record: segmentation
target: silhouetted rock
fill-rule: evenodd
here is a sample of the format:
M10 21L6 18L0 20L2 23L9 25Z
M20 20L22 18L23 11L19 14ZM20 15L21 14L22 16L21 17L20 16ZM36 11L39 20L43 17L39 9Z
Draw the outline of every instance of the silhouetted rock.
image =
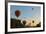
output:
M15 19L11 19L11 28L24 28L25 27L21 22L21 20Z
M41 27L41 21L38 25L37 23L37 27Z

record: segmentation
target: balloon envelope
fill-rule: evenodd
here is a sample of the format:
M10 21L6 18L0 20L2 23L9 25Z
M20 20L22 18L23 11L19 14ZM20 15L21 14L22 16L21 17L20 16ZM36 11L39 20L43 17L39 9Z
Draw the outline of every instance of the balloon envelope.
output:
M16 17L19 17L20 16L20 12L21 11L17 10L15 12Z

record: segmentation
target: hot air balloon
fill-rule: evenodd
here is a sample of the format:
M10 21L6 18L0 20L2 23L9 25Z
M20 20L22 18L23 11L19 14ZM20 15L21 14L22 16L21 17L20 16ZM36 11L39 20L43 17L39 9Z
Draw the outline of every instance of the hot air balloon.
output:
M32 10L34 9L33 7Z
M20 11L18 10L15 11L15 16L18 17L20 16Z

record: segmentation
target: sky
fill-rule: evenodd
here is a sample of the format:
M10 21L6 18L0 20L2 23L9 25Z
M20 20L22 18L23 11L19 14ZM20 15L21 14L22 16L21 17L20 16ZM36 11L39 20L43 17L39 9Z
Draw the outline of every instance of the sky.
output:
M40 20L41 14L41 7L39 6L21 6L15 5L11 5L10 8L10 18L12 18L16 19L17 17L15 16L15 12L16 10L20 10L21 13L19 17L18 18L21 19L30 19L34 18L35 20L35 18Z

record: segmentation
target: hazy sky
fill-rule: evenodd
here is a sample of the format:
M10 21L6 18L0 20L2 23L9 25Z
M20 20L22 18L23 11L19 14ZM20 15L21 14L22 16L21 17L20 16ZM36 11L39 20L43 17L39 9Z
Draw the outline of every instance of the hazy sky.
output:
M40 6L23 6L11 5L10 8L10 12L11 18L16 18L15 13L16 10L20 10L21 11L21 15L17 18L23 19L27 19L36 18L37 19L38 17L39 21L41 16L40 12L41 14L40 10L41 12L40 8L41 10Z

